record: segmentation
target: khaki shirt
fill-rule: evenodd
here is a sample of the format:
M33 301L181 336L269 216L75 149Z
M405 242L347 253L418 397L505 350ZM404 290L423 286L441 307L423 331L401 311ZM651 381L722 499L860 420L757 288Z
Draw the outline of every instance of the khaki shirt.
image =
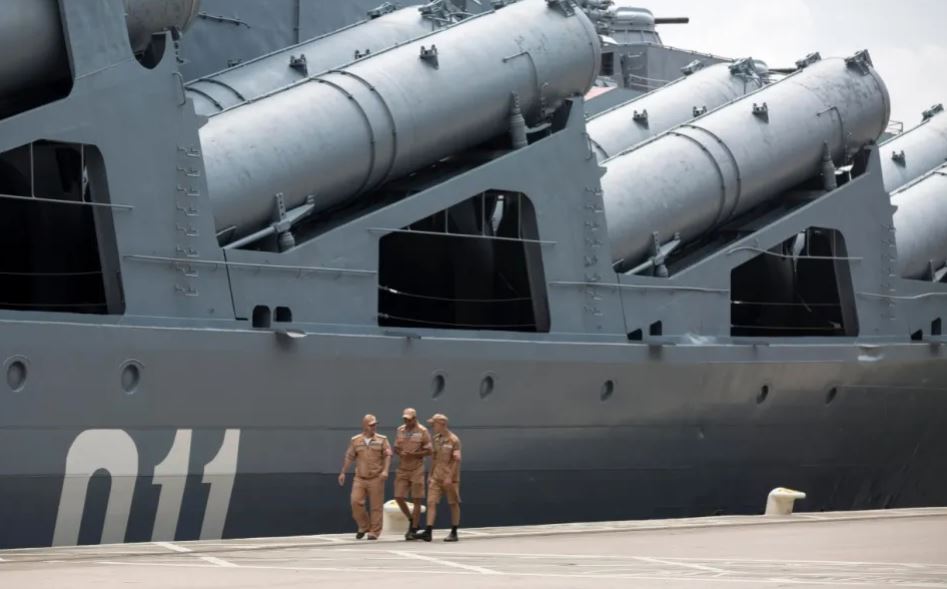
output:
M453 482L459 482L460 475L458 463L461 459L461 442L458 436L449 431L443 434L435 434L433 440L432 479L438 482L449 480ZM455 477L455 466L457 468Z
M395 447L403 452L414 452L421 451L430 452L432 448L432 441L428 429L418 423L413 429L408 430L406 425L402 425L397 428ZM399 462L398 469L404 471L414 471L424 466L424 455L413 455L401 454Z
M378 433L368 439L363 433L352 437L349 447L346 453L346 459L355 462L355 470L357 478L372 479L378 477L384 469L386 457L391 456L392 452L387 437Z

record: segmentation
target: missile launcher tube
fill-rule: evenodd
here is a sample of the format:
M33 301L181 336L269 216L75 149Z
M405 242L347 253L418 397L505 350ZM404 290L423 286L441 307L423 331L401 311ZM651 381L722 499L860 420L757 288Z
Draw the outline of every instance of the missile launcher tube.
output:
M65 47L59 0L4 0L0 5L0 100L20 92L30 91L69 77L70 69ZM200 5L199 0L124 0L130 42L134 51L139 51L147 47L152 34L173 28L184 30L196 16Z
M892 195L892 204L897 207L894 217L894 222L898 256L898 272L901 277L913 279L924 279L928 277L932 266L935 271L947 264L947 231L944 226L944 220L947 216L947 165L943 165L926 176Z
M129 37L133 50L137 52L146 48L150 42L153 34L173 28L180 31L186 30L198 15L200 7L200 0L124 0L126 15L126 20L129 30Z
M58 0L6 0L0 11L0 100L67 77L70 73L66 54Z
M882 161L882 170L886 189L890 192L906 185L929 172L947 161L947 114L942 107L936 107L925 113L925 120L919 125L887 141L880 146Z
M821 172L825 149L834 161L841 164L862 147L878 138L887 126L891 107L886 87L864 52L849 60L829 59L814 63L780 81L689 124L683 125L604 163L607 169L602 186L613 258L622 269L644 259L652 252L655 232L662 243L672 240L677 233L685 243Z
M313 204L316 212L344 203L391 180L508 132L514 93L528 122L536 122L569 97L585 94L595 80L602 49L594 26L580 10L570 14L557 3L548 4L542 0L523 0L493 12L475 16L422 38L357 61L212 116L201 131L207 179L218 232L226 242L272 224L278 194L287 209Z
M351 62L358 56L369 55L430 33L440 27L440 20L422 15L416 7L408 7L365 20L328 34L247 62L189 83L186 88L187 95L193 100L197 114L210 115L289 85L311 74L320 73L333 67Z
M594 151L599 161L603 161L674 127L761 88L766 82L766 70L751 60L742 60L736 64L722 63L703 68L654 91L600 113L588 121L587 128Z

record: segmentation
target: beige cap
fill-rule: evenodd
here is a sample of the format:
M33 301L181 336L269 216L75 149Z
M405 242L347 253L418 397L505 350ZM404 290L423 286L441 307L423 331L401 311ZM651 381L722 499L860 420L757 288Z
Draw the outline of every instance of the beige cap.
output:
M377 419L373 414L368 414L363 417L362 422L363 426L372 425L377 425Z
M439 421L445 424L449 423L448 422L448 418L445 414L437 413L432 416L428 421L429 424L433 424L435 422Z
M403 412L403 419L416 419L417 417L417 413L415 409L411 408L406 408Z

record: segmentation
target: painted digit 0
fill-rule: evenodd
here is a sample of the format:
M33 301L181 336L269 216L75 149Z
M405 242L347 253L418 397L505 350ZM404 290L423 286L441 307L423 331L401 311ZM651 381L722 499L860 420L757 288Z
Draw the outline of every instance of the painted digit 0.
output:
M138 453L136 445L127 432L120 430L88 430L79 434L71 446L67 455L64 480L53 538L53 546L74 545L78 543L80 528L90 479L96 471L106 470L111 478L110 489L101 543L124 543L135 483L138 473Z

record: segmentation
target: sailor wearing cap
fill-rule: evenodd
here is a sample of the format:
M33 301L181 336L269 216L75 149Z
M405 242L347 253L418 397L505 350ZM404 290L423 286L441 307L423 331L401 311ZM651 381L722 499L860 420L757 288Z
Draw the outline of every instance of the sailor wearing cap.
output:
M351 505L353 517L358 527L356 539L362 539L367 532L369 540L377 540L382 531L384 492L389 471L392 452L387 437L376 433L377 421L374 415L368 414L362 420L362 433L352 437L345 455L343 466L338 478L339 485L344 487L347 470L355 462L355 474L351 495ZM366 509L366 496L371 508L370 516Z
M460 494L459 490L460 480L461 444L460 438L448 429L448 417L442 414L435 414L428 422L434 429L432 471L429 478L427 505L427 525L424 532L415 537L428 542L432 541L432 532L436 517L437 506L442 496L446 496L450 508L452 529L444 541L449 542L458 542L457 530L460 522Z
M402 416L404 423L397 429L394 449L399 458L394 487L394 495L399 507L410 522L409 529L405 536L405 540L416 540L415 535L419 528L421 513L421 505L424 500L424 458L432 454L432 440L427 428L418 423L416 409L406 407ZM413 501L413 509L409 510L406 500L409 496Z

